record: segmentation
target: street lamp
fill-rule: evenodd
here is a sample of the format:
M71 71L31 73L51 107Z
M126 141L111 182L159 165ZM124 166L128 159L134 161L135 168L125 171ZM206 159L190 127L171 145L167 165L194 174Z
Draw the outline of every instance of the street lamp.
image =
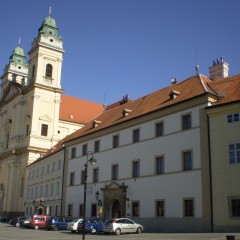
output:
M97 161L94 157L93 159L93 154L90 150L87 154L87 162L85 163L84 180L84 200L83 217L83 227L82 240L85 240L85 233L86 217L86 198L87 182L87 178L88 166L88 162L92 165L96 164L97 162ZM91 158L89 160L89 154L91 154Z

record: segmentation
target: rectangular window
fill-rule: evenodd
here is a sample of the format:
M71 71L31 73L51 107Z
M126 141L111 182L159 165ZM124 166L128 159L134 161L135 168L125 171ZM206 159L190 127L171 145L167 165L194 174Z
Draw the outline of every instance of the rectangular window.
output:
M232 164L240 163L240 143L236 143L238 144L229 144L229 163Z
M41 176L45 175L44 174L44 167L42 167Z
M71 149L71 158L76 158L76 148L75 147Z
M86 156L87 154L88 149L88 145L86 144L85 143L82 147L82 156Z
M156 158L156 174L163 174L164 172L164 157L163 156L159 156L157 157Z
M185 199L184 202L184 216L187 217L193 217L194 215L194 204L193 199Z
M70 175L70 186L73 186L75 181L75 172L71 172Z
M98 168L94 168L93 171L93 182L95 183L99 181L99 169Z
M48 184L46 184L45 187L45 195L47 198L48 194Z
M136 143L140 141L140 130L139 129L135 129L134 131L133 129L133 143Z
M50 206L49 209L49 214L51 217L52 213L52 206Z
M61 168L61 160L58 160L58 170L62 169Z
M191 127L191 115L189 114L182 116L182 130L190 129Z
M139 202L132 202L132 217L139 217Z
M117 180L118 178L118 172L119 166L117 164L113 164L115 165L112 165L112 180Z
M59 195L60 185L60 184L59 180L56 184L56 195Z
M231 114L227 115L227 119L228 123L239 122L240 120L240 113L233 113L235 114Z
M53 196L54 184L55 183L51 183L50 196Z
M56 171L55 170L55 162L53 162L52 165L52 172Z
M113 135L113 140L112 145L113 143L113 148L115 148L119 147L119 135L115 135L114 137Z
M47 136L48 134L48 125L46 124L42 124L41 129L41 136Z
M140 162L138 161L134 161L133 164L133 175L132 173L133 178L139 177L140 175Z
M185 151L187 152L183 152L183 170L186 171L188 170L192 170L192 152L190 151Z
M163 217L165 212L164 205L165 205L163 200L157 200L156 203L156 217Z
M73 206L74 205L70 204L68 206L68 216L71 217L73 216Z
M83 169L81 172L81 184L84 184L85 176L85 171Z
M99 152L100 150L100 141L98 140L94 142L94 152Z
M84 206L85 205L81 204L79 206L79 217L82 217L84 214Z
M161 123L157 123L155 126L155 136L158 137L163 136L164 132L164 128L162 127L164 127L163 122L159 122Z
M234 217L238 217L239 219L240 215L240 198L238 199L231 199L231 204L230 202L231 208L231 216Z
M91 217L96 217L97 215L97 205L96 204L92 204L91 209Z

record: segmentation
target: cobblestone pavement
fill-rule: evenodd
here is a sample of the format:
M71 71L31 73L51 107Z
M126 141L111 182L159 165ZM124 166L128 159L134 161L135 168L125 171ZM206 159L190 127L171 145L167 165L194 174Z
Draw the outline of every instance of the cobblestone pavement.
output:
M112 235L106 235L102 234L94 235L87 234L85 238L87 240L130 240L225 240L228 238L225 236L235 236L235 240L240 240L240 233L180 233L173 234L161 233L143 233L141 234L126 234L118 236ZM50 231L44 230L24 229L11 226L7 224L0 223L0 240L77 240L75 239L82 240L82 235L78 233L72 233L68 231ZM232 238L228 240L233 240Z

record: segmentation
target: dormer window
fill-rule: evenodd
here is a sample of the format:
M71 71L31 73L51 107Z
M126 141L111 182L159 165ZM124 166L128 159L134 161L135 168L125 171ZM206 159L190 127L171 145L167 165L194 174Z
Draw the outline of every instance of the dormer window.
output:
M94 128L98 126L102 123L102 121L96 120L93 121L93 126Z
M170 98L171 99L175 99L180 93L180 92L172 90L171 90L169 94Z
M129 115L132 111L133 110L128 109L124 109L122 112L123 116L125 117Z
M46 69L45 76L49 78L52 78L52 74L53 68L51 64L47 64L46 67Z

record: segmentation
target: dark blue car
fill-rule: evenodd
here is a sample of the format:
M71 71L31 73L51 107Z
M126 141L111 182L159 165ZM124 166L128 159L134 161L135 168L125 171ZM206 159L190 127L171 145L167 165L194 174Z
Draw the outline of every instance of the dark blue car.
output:
M98 233L103 232L103 226L104 220L101 218L86 218L85 228L85 232L88 233L94 234ZM78 232L82 232L83 230L83 221L81 221L80 223L79 221L78 228Z
M61 216L56 216L54 217L50 217L46 222L46 229L51 230L56 230L54 231L61 230L67 230L67 224L73 220L67 217Z

